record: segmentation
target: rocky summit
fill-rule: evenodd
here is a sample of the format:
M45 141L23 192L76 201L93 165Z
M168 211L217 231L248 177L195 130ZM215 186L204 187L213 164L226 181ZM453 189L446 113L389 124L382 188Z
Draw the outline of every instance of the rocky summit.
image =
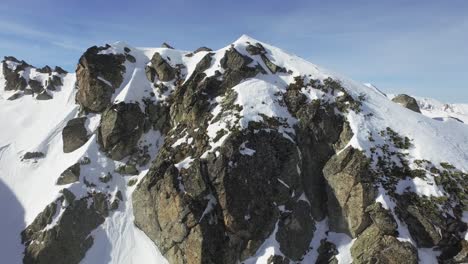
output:
M386 263L390 264L437 263L467 263L468 181L468 107L451 105L446 107L407 95L387 96L373 86L361 84L326 70L277 48L244 35L232 44L218 50L202 47L192 51L180 51L165 43L160 48L136 48L122 42L91 47L79 58L75 73L69 73L59 67L38 68L12 57L4 57L0 79L0 119L5 129L0 133L0 189L4 197L0 203L10 214L1 229L12 248L1 256L9 263L156 263L191 264Z

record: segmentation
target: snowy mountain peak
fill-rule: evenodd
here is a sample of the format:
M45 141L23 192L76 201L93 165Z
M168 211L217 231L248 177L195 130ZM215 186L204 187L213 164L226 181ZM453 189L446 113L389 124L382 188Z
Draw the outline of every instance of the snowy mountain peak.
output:
M2 255L8 263L205 263L438 263L458 263L466 261L468 212L466 206L468 159L468 126L461 122L441 122L428 114L441 110L458 118L465 112L462 106L444 106L407 96L394 102L372 85L364 85L326 70L278 48L243 35L232 44L218 50L202 47L194 51L179 51L167 45L160 48L135 48L123 42L89 48L80 56L75 74L48 69L39 70L20 61L6 58L3 64L0 120L8 129L0 133L0 185L2 192L1 207L10 212L0 226L11 246ZM30 96L26 91L33 88L35 80L42 88ZM39 100L39 95L49 94L54 100ZM55 91L47 88L56 78Z

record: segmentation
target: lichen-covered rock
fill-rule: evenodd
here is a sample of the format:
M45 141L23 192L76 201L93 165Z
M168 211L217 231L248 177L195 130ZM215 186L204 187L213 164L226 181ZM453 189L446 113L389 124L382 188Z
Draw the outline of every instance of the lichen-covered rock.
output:
M155 81L156 71L152 66L148 65L145 68L145 73L148 80L152 83Z
M81 57L76 70L78 91L76 95L76 101L85 111L94 112L101 112L107 108L111 103L111 98L114 91L116 89L120 86L123 81L123 73L125 73L125 66L123 65L126 60L124 54L100 54L100 51L107 49L109 47L99 47L93 46L86 51Z
M350 147L341 152L340 154L333 157L328 161L323 170L328 187L328 209L330 229L335 232L342 232L350 234L352 237L356 237L371 224L371 218L365 209L375 201L375 191L371 179L369 168L369 160L359 151Z
M63 148L64 153L70 153L84 145L88 139L87 131L85 127L86 117L72 119L68 121L62 132Z
M258 55L265 54L266 52L265 48L259 43L255 43L255 45L250 44L246 47L246 51L251 55Z
M370 217L371 217L372 221L379 230L383 235L387 235L396 236L397 234L397 230L398 226L396 221L393 217L390 211L384 209L380 203L374 203L366 208L366 212L369 213Z
M57 180L57 185L64 185L72 183L79 181L80 173L80 164L78 163L76 163L65 170L60 176Z
M225 71L206 78L204 71L212 64L211 53L206 54L198 63L190 77L172 94L169 119L172 128L167 133L166 140L148 174L140 182L133 194L135 224L147 234L171 263L239 263L254 255L265 240L270 236L277 226L277 233L273 236L278 242L284 255L282 262L298 261L308 252L315 229L315 222L323 219L327 212L326 207L327 193L322 171L324 165L335 153L337 144L349 139L349 131L344 133L344 118L336 113L336 105L330 104L323 105L311 104L305 99L296 101L293 114L299 121L293 141L278 131L282 120L264 117L265 122L250 122L247 129L231 129L223 144L212 153L208 153L209 145L204 131L213 117L210 113L214 107L211 102L218 97L224 98L221 104L224 112L237 111L239 106L235 106L236 94L231 88L244 80L266 72L261 66L252 64L252 58L241 54L234 48L227 50L220 63ZM175 143L185 132L190 139L190 144ZM284 99L288 108L294 99L285 95ZM309 188L310 178L316 178L316 188ZM240 150L247 147L255 154L247 155ZM214 141L224 136L227 131L220 131ZM313 138L313 143L306 138Z
M176 72L174 68L158 53L156 52L153 56L151 60L151 66L149 66L149 67L153 68L159 80L165 82L173 80L175 77ZM154 77L149 78L150 79Z
M90 233L103 223L108 214L108 207L105 194L99 193L93 193L86 197L73 201L68 205L63 204L65 197L61 197L46 207L44 211L36 217L32 224L27 227L21 234L22 242L25 246L23 263L28 264L64 263L77 264L83 259L87 251L93 244L93 237ZM59 206L64 210L60 217L52 227L45 229L47 225L51 224L56 211Z
M464 238L459 235L467 230L467 225L458 217L440 213L439 209L437 204L423 197L419 197L413 193L406 193L397 197L396 202L397 204L396 211L400 217L404 220L413 239L419 247L432 247L436 246L440 248L442 252L441 258L449 258L457 253L456 247L458 249L461 240Z
M224 57L223 57L221 61L221 65L224 69L239 70L246 68L248 64L249 64L253 61L250 57L240 54L236 49L232 48L228 50L227 50Z
M123 102L113 105L103 112L98 130L98 140L104 151L106 151L113 160L120 160L134 152L136 145L142 134L143 130L145 116L141 111L139 105L135 103L126 103Z
M139 173L139 172L134 164L125 164L127 165L123 165L117 168L116 171L117 172L122 175L138 175Z
M406 108L418 113L421 113L420 108L415 98L405 94L400 94L393 98L392 101L401 105Z
M376 263L399 264L403 263L408 264L418 264L418 253L415 247L414 247L408 242L401 242L396 237L382 234L376 225L372 225L364 231L356 240L351 248L351 254L353 258L353 263L360 264Z

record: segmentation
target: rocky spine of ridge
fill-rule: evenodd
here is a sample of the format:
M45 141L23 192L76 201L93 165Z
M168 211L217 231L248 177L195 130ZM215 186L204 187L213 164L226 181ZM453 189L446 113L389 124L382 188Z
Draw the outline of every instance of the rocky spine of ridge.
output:
M53 98L53 92L59 89L63 84L63 78L66 76L67 72L61 68L57 66L53 69L47 65L42 68L37 68L29 64L22 60L21 61L11 56L6 56L1 62L3 75L5 79L5 91L14 91L16 92L7 99L10 100L14 100L26 95L31 95L37 100L49 100Z
M466 199L466 184L455 183L467 175L449 164L438 165L425 161L418 161L418 169L410 168L404 152L411 147L411 139L400 136L390 128L375 135L369 135L369 142L385 142L382 146L375 143L371 156L348 145L353 133L346 118L349 111L372 118L371 113L362 112L365 95L354 98L339 81L331 78L313 79L276 64L268 50L259 43L245 43L245 52L234 46L226 49L219 63L220 69L208 76L206 71L215 65L215 53L208 49L198 50L205 53L189 76L184 65L176 65L157 51L147 63L144 71L154 90L138 102L113 102L113 94L124 82L124 74L136 60L129 48L117 53L107 52L111 46L89 48L81 57L77 69L77 103L81 108L80 116L68 122L62 133L65 153L72 152L84 145L90 138L84 124L94 115L100 115L99 125L95 132L100 151L110 159L125 163L115 171L124 175L137 173L139 168L149 165L150 169L132 194L135 223L155 244L170 263L239 263L252 258L267 239L277 241L281 253L270 258L268 263L298 263L311 250L318 250L318 263L336 263L337 246L325 238L318 249L309 248L319 222L327 220L330 232L345 233L355 240L351 250L354 263L418 263L418 248L436 247L441 253L438 259L444 263L457 263L466 259L467 244L461 236L467 227L461 219ZM92 232L117 208L122 195L97 186L80 173L80 169L95 161L84 159L63 172L57 184L82 184L86 191L86 196L77 197L66 187L59 198L48 205L21 234L25 247L24 263L79 263L93 243ZM241 125L243 107L237 103L239 95L234 88L247 80L272 76L276 74L295 76L294 80L272 96L272 103L286 110L288 117L262 117L262 121L251 121L245 126ZM397 181L405 175L418 175L429 173L440 176L440 184L452 194L450 198L437 200L395 192ZM163 135L164 141L156 157L149 156L139 140L150 131L157 131ZM385 188L397 202L393 212L375 202L379 188ZM415 245L398 239L398 221L407 224ZM304 91L321 91L325 99L310 100ZM112 176L110 172L98 179L106 184Z

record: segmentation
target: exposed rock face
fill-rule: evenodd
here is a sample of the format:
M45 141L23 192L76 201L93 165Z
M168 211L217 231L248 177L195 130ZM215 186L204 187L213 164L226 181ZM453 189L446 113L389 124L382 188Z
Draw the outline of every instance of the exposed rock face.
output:
M418 113L421 113L419 106L415 98L405 94L400 94L393 98L392 101L401 105L406 108Z
M89 234L103 222L108 213L108 207L105 195L101 193L93 193L88 196L78 200L74 200L68 205L64 205L65 195L48 205L44 211L36 217L32 224L27 227L21 234L22 242L26 247L23 262L27 264L50 263L79 263L84 257L86 252L93 244L93 237ZM50 228L44 229L47 225L51 224L55 215L58 210L64 210L62 214L55 225ZM68 199L74 199L73 196L67 195Z
M102 147L110 156L113 160L120 160L134 152L136 145L142 134L144 125L144 115L141 111L137 103L123 103L123 102L111 106L107 110L103 112L98 132L98 141Z
M80 173L80 164L78 163L76 163L65 170L60 176L57 181L57 185L64 185L79 181Z
M4 57L4 59L2 62L2 67L3 75L5 79L5 90L24 90L27 85L26 80L18 73L24 70L28 67L32 67L24 61L20 61L13 57Z
M111 98L114 91L116 89L120 86L123 81L123 74L125 71L125 67L123 64L126 60L124 54L101 54L99 53L109 47L97 47L95 46L88 49L81 57L78 64L76 72L77 76L77 83L78 91L76 95L76 100L84 110L91 112L101 112L107 108L111 103Z
M23 157L22 159L24 160L33 159L43 158L45 155L44 153L40 152L26 152Z
M275 264L306 263L309 257L317 255L316 263L337 264L343 249L333 238L334 233L344 233L352 238L352 263L418 263L418 247L432 248L440 252L438 261L449 264L467 262L468 246L463 237L467 229L463 216L467 198L465 179L468 175L449 164L433 165L413 170L413 166L427 162L407 160L406 155L412 144L411 138L399 135L389 127L381 131L375 131L352 118L367 120L377 113L365 106L366 94L355 95L355 91L345 89L338 80L304 72L293 73L286 68L296 69L302 68L275 58L276 49L254 42L246 42L223 49L224 55L206 48L197 49L203 57L190 53L166 50L154 54L144 70L154 90L149 92L149 83L144 83L145 95L130 102L111 103L112 93L123 83L124 63L140 70L146 65L136 49L124 47L123 54L99 53L110 47L92 47L81 57L77 72L78 82L77 101L82 107L81 117L70 120L62 132L64 152L71 152L83 146L89 138L86 122L90 112L100 113L100 124L96 132L99 149L89 148L86 155L60 175L56 184L73 184L60 192L62 196L47 206L22 233L25 263L79 263L93 243L93 232L115 209L126 210L120 203L132 192L134 222L157 246L170 263L199 264L235 264L253 261L251 257L263 252L265 242L274 244L276 254L268 256L267 263ZM27 93L54 95L57 87L64 83L59 70L48 67L38 69L46 78L24 79L26 87L10 72L18 98ZM438 185L451 195L437 198L416 195L408 189L396 191L397 184L409 177L423 178L430 172ZM368 133L370 148L361 151L354 148L353 133ZM401 241L398 226L407 227L414 245ZM258 108L244 97L258 96ZM25 158L41 158L43 153L26 153ZM186 62L195 58L199 58L193 70ZM145 177L136 177L147 167L151 168ZM101 152L121 162L115 163L103 156ZM186 65L173 63L181 57ZM17 61L11 65L22 68L22 62ZM107 163L117 166L100 166ZM249 89L259 89L263 94Z
M419 198L413 193L407 193L398 197L396 211L407 224L409 232L416 243L418 247L430 248L431 247L436 247L440 249L442 253L439 258L442 260L447 260L455 256L462 248L462 243L463 237L459 235L467 231L467 225L455 214L454 216L441 214L438 210L438 205L433 202Z
M329 188L328 195L328 210L330 225L330 229L335 232L343 233L347 233L356 238L362 231L370 225L371 220L369 215L365 209L375 201L375 193L369 170L369 160L360 152L352 148L347 148L338 155L328 161L323 170L325 178Z
M170 49L174 49L172 46L165 42L161 45L161 47Z
M53 98L51 95L44 90L45 91L43 91L39 94L36 96L37 101L38 100L49 100Z
M42 83L36 80L29 80L28 84L34 93L40 93L44 90L44 86L43 88Z
M165 82L173 80L175 77L175 70L160 54L156 52L153 56L151 60L151 64L147 69L147 74L149 81L153 80L154 82L154 77L153 72L155 73L157 77L160 81ZM150 69L152 68L153 70Z
M203 51L205 51L209 52L213 50L207 47L201 47L199 48L198 48L193 52L196 53Z
M64 153L68 153L73 151L79 148L87 142L88 138L87 131L85 127L86 117L76 118L68 121L62 132L63 148Z
M41 68L35 68L24 61L20 61L13 57L5 57L2 62L2 69L5 80L5 90L13 90L18 91L7 100L15 100L26 94L38 94L36 98L38 100L49 100L54 97L50 94L45 91L47 90L54 91L63 84L62 78L68 73L59 67L56 67L54 71L48 66ZM47 78L46 84L43 85L42 80Z
M315 230L315 223L311 214L310 204L304 201L300 201L292 208L292 212L284 214L284 215L279 223L278 230L276 237L277 240L280 244L280 249L285 255L290 257L292 260L297 261L301 259L301 258L308 249Z
M224 74L206 78L203 71L211 65L211 54L205 55L187 81L175 91L170 111L170 124L174 125L168 132L166 141L148 174L139 184L133 195L135 224L149 236L171 263L237 263L255 254L262 243L278 228L274 235L286 257L273 258L270 263L287 263L300 260L308 251L315 229L315 220L321 220L327 213L326 206L320 203L328 199L322 169L327 161L335 152L335 143L349 138L342 136L345 127L343 118L335 114L334 105L313 105L302 99L296 100L292 94L283 96L288 105L295 105L293 113L300 119L297 128L297 144L276 131L282 122L274 119L264 123L250 123L248 128L230 133L215 153L202 156L207 150L207 139L203 132L206 128L212 106L208 102L219 96L225 96L224 109L236 109L234 103L236 96L230 88L250 77L267 72L258 65L250 65L254 61L233 48L227 51L220 63L225 70ZM194 143L173 148L173 138L180 137L180 130L186 130L194 139ZM316 179L317 188L322 187L321 197L315 199L314 189L309 186L310 178ZM244 146L255 151L251 156L239 152ZM309 135L314 135L316 141L301 145ZM189 158L190 167L180 167ZM312 153L305 160L303 151ZM323 146L318 151L316 146ZM323 139L325 143L317 143ZM321 155L311 155L315 152Z
M353 263L361 264L368 263L380 263L397 264L399 263L418 264L418 254L416 249L408 242L402 242L393 236L386 235L382 234L377 226L372 225L363 232L354 243L351 249L351 253L353 257Z

